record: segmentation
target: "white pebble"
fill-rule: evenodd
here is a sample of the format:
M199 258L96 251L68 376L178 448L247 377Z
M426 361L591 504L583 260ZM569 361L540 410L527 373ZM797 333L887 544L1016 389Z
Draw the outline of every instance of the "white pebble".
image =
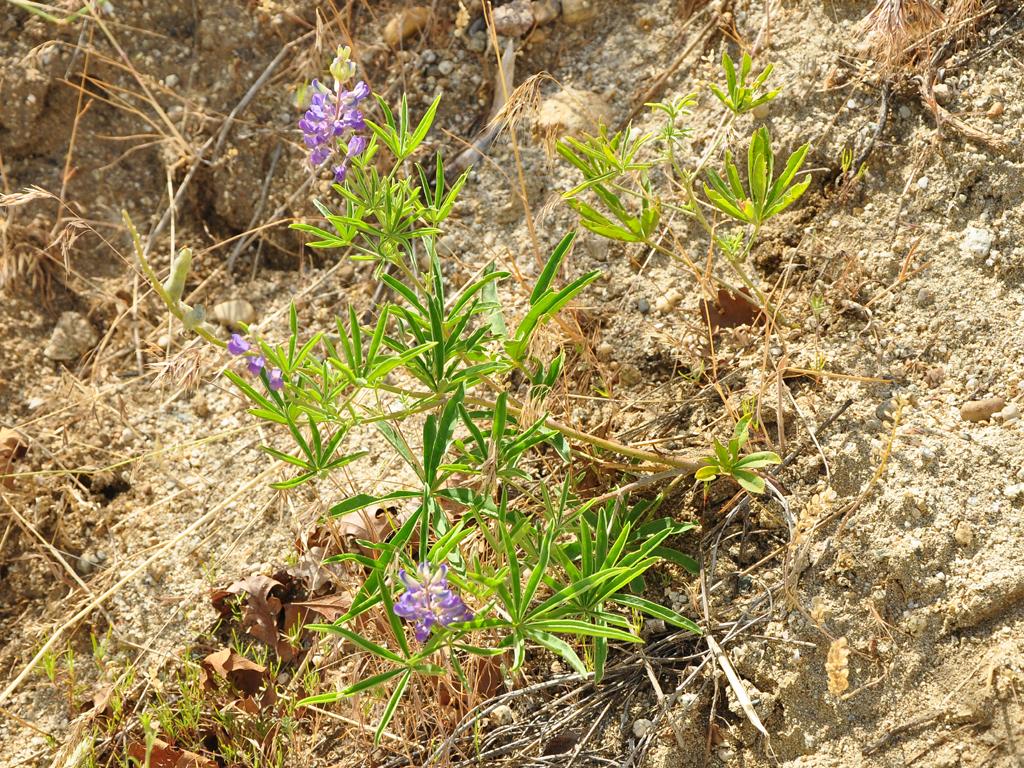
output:
M642 718L635 721L632 728L634 735L638 738L642 738L650 731L653 726L653 722L647 719L642 719Z

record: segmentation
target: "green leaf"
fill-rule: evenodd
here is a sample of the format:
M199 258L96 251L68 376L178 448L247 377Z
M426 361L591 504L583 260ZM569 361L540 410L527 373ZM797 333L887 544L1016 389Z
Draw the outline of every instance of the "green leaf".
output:
M610 599L618 604L638 611L683 629L691 631L699 635L703 633L699 626L691 620L666 607L640 597L628 595L617 595Z
M352 631L337 622L330 624L311 624L305 625L311 630L340 635L361 648L379 657L386 659L403 666L406 664L406 660L392 651L375 643L361 635Z
M563 640L554 635L538 630L527 630L526 635L540 645L562 657L574 671L581 675L587 675L586 667L572 648Z
M742 488L753 494L759 495L764 493L765 489L765 480L761 477L751 472L735 468L731 474L736 480Z
M569 248L572 244L576 235L575 231L570 231L562 239L552 252L534 287L530 297L530 305L535 304L548 290Z
M530 629L580 636L599 637L625 642L642 643L643 639L634 634L617 629L572 619L549 619L530 623Z

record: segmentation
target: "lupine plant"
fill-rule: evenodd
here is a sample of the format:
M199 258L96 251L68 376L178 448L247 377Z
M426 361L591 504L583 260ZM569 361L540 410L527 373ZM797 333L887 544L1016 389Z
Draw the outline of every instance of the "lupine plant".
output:
M809 174L796 180L810 146L805 144L790 155L781 174L775 176L775 158L768 129L762 126L754 131L747 148L746 187L727 145L736 119L773 100L780 91L765 89L773 67L767 66L751 80L752 59L744 53L738 67L727 52L722 54L725 88L711 84L710 90L727 111L722 123L695 167L684 167L680 161L681 150L690 132L682 123L696 102L696 94L647 106L665 119L659 133L640 134L629 129L610 135L603 127L596 135L562 140L557 147L559 154L581 172L584 181L563 195L569 206L579 213L581 225L601 236L630 243L640 243L671 258L683 261L699 275L700 271L685 253L677 253L662 245L659 233L664 209L673 209L694 221L703 229L741 282L750 299L777 320L785 320L747 273L745 263L766 221L785 210L804 194L810 182ZM682 205L668 205L653 194L650 176L655 167L663 169L678 184L683 200ZM717 213L740 227L724 231L709 217ZM717 156L722 157L723 173L705 167ZM707 201L699 197L696 189L702 177L707 180L701 185ZM649 151L658 143L662 149ZM722 277L715 280L727 286Z
M657 514L658 500L630 504L627 498L590 503L577 492L572 466L578 450L615 454L643 469L668 466L692 475L699 461L646 452L573 429L548 415L546 402L563 374L564 354L538 358L533 343L538 330L600 275L593 270L560 284L575 236L568 232L551 252L516 323L508 315L499 290L508 274L491 265L459 287L448 278L436 245L469 171L447 183L440 154L426 167L416 160L437 112L437 99L416 122L404 97L395 111L378 95L374 112L366 84L346 85L355 74L346 49L339 49L327 82L308 86L309 106L299 125L311 167L333 176L334 204L316 203L325 223L292 225L312 235L311 248L345 250L352 259L371 261L386 293L367 319L350 306L330 329L305 333L292 306L285 344L275 344L245 326L225 342L205 320L202 310L181 301L191 255L186 251L174 258L169 279L162 283L146 259L137 234L126 217L142 269L158 295L186 327L236 360L226 374L250 404L253 417L278 426L293 442L293 450L263 447L293 471L273 486L287 490L325 477L365 455L348 447L354 429L376 428L408 467L416 481L386 494L361 493L333 504L329 514L339 520L376 506L399 509L385 534L358 540L358 547L331 557L365 575L346 614L316 630L339 636L376 659L373 674L341 690L313 696L303 703L323 703L364 692L382 696L378 739L416 678L447 675L469 689L465 663L472 656L497 659L510 676L522 668L532 647L558 654L574 671L602 676L611 642L637 643L644 615L696 633L700 629L686 617L643 597L644 574L658 562L695 570L696 564L667 541L692 526ZM606 152L592 161L604 180L637 168L635 141L622 136L602 140ZM644 241L657 223L658 207L644 194L639 216L614 208L616 232ZM609 205L617 199L601 179L588 184ZM542 460L565 480L554 485L537 474ZM419 424L419 441L410 438L412 424Z

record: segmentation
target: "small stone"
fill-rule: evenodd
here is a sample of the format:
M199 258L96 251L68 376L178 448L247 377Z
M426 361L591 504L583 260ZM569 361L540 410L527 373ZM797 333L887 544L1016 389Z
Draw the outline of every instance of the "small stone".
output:
M966 521L962 520L957 523L953 534L955 542L963 546L970 546L974 540L974 536L973 527Z
M1017 404L1012 402L1008 404L998 412L993 415L992 419L998 423L1007 424L1015 421L1020 418L1020 411Z
M164 85L169 88L175 88L179 85L180 81L178 75L172 73L168 75L164 78Z
M1024 495L1024 483L1006 485L1003 490L1004 496L1010 499L1015 499Z
M898 111L900 118L904 119L908 119L912 116L912 112L910 108L906 105L902 105Z
M555 20L559 14L561 9L561 0L534 0L531 4L533 17L535 24L539 26L549 23Z
M95 345L98 340L98 334L85 316L77 312L68 311L62 313L43 352L47 358L57 361L68 361L75 360Z
M758 120L763 120L767 118L770 112L771 108L769 101L755 106L751 111L753 117Z
M655 306L656 310L662 314L667 314L676 308L682 299L682 294L676 289L672 289L657 299Z
M990 119L996 119L1000 117L1004 114L1005 108L1002 102L997 101L990 107L986 113L986 116Z
M526 34L534 24L534 15L530 0L512 0L512 2L494 9L493 13L494 27L497 34L508 37L520 37Z
M642 738L652 729L653 723L651 720L640 718L633 723L632 730L635 737Z
M514 722L514 711L507 705L499 705L492 710L489 716L490 723L496 727L508 726Z
M1000 397L995 397L978 400L970 401L961 405L960 413L963 420L973 422L977 422L988 421L996 413L1001 411L1006 405L1004 399Z
M645 298L639 298L636 302L636 307L638 312L645 315L650 312L650 302Z
M446 77L452 74L455 68L454 63L448 60L442 60L438 65L438 71L440 75Z
M571 24L582 24L595 18L597 14L597 8L592 0L562 0L562 14L566 23Z
M102 564L105 557L101 560L96 552L86 551L78 558L77 569L80 575L87 576L96 571Z
M883 401L875 408L875 416L879 421L884 422L892 420L896 407L895 401L891 398Z
M944 83L934 85L932 93L939 104L946 105L952 102L953 92L950 86Z
M607 342L603 342L596 348L596 355L598 359L603 362L607 362L611 360L614 353L614 349L613 345Z
M915 637L920 637L927 629L928 623L927 616L919 612L914 612L909 615L905 622L905 627L908 633Z
M926 287L922 287L919 291L916 297L916 302L917 306L922 308L927 307L934 303L934 295L932 291Z
M255 321L256 313L252 304L243 299L234 299L217 304L213 308L213 317L216 322L226 327L236 330L241 330L241 324L249 325Z
M918 188L922 190L927 190L929 183L929 179L927 176L923 176L917 180L917 184Z
M426 6L415 6L404 9L390 19L385 28L383 35L385 43L392 48L398 48L401 43L423 29L429 21L431 14L430 8Z
M619 370L619 378L621 383L627 386L634 386L640 383L644 378L642 374L636 366L629 364L623 364Z
M202 392L198 392L191 398L191 403L194 413L200 418L205 418L209 416L210 410L206 396Z
M986 258L991 250L994 240L993 233L987 228L972 226L968 226L965 231L960 247L961 253L967 256L974 256L980 258Z
M577 135L593 131L596 125L609 125L612 121L612 110L607 100L602 96L594 92L566 87L541 101L535 123L536 132L546 140L554 141L568 135Z

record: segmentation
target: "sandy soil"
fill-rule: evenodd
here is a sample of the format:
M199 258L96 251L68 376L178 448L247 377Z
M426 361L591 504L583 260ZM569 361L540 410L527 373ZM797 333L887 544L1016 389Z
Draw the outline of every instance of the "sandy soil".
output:
M815 181L803 201L772 224L752 258L762 285L780 289L793 328L724 328L710 351L695 281L678 263L586 235L568 270L605 269L575 315L592 348L579 350L581 389L565 400L565 418L585 429L681 452L702 452L744 400L755 396L776 450L795 457L779 474L791 519L772 501L732 514L688 491L675 498L680 518L701 519L703 533L689 542L713 585L706 623L742 679L768 737L752 725L718 665L671 661L705 648L688 639L655 654L658 672L633 683L578 764L674 766L1024 766L1024 418L1012 418L1024 405L1024 106L1024 14L1014 0L994 0L967 43L941 60L943 107L968 125L941 124L913 78L899 75L884 91L856 30L874 3L849 0L772 3L769 24L762 2L564 2L563 15L520 40L515 81L546 70L542 99L567 86L582 92L586 109L619 125L645 100L683 95L716 78L724 27L760 51L786 89L761 119L740 120L739 136L763 120L783 153L809 140ZM36 187L61 197L7 207L1 220L0 427L15 429L28 450L10 465L16 474L3 489L0 569L7 598L0 603L0 680L5 690L53 633L82 660L75 701L37 670L0 698L0 765L48 765L74 738L95 689L128 664L157 682L215 621L209 590L280 566L334 498L394 482L395 465L369 436L370 455L350 475L299 494L268 489L285 472L257 448L275 436L258 432L219 371L229 361L195 351L146 294L130 263L122 207L147 231L167 208L167 188L198 168L176 210L174 239L198 250L194 297L210 306L237 297L253 303L262 332L281 335L288 301L295 300L307 326L324 325L349 302L368 308L375 283L367 268L313 255L281 221L313 213L296 130L295 88L326 62L344 21L370 83L391 97L404 88L418 105L446 93L432 142L453 154L487 119L496 66L478 22L461 25L457 3L439 2L435 24L397 53L382 43L382 30L400 3L351 3L315 48L313 2L240 3L122 3L104 29L93 23L55 27L5 3L0 9L0 167L5 195ZM550 155L528 117L517 135L530 213L523 215L514 152L504 136L472 176L443 245L457 282L493 258L531 275L537 260L577 222L556 195L577 183L572 171ZM63 312L76 312L87 343L65 362L44 354ZM694 157L713 133L721 110L704 89L692 121ZM826 659L843 637L849 652L847 690L830 694ZM836 185L843 149L859 154L874 140L862 180ZM664 598L696 614L694 583L665 575ZM297 39L223 136L224 120L284 47ZM969 422L963 404L997 396L999 417ZM704 239L676 220L673 229L694 260L706 258ZM90 634L111 637L108 667L91 663ZM264 223L270 225L235 254L235 237ZM154 259L165 266L170 230L155 240ZM113 588L103 604L67 627L68 619ZM363 760L341 742L330 759ZM328 765L322 751L293 764ZM634 124L654 130L654 120L640 110Z

